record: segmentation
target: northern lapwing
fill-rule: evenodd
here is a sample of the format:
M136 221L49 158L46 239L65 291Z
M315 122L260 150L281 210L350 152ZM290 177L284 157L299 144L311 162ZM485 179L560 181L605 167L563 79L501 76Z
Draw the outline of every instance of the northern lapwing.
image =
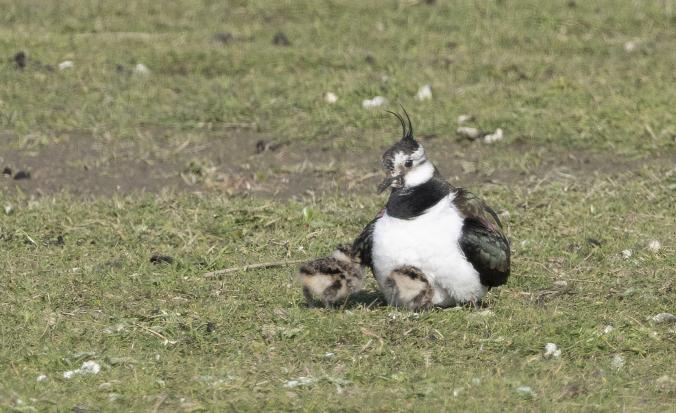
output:
M301 265L298 272L298 277L301 283L304 295L309 305L313 306L314 300L319 300L326 306L331 306L346 300L348 296L361 290L363 283L364 274L358 261L353 253L350 245L341 245L328 257L317 259Z
M386 299L392 305L415 309L432 305L444 307L466 304L478 305L489 289L506 283L510 273L510 247L497 214L479 198L463 188L455 187L444 180L437 169L428 158L422 145L414 139L410 118L404 109L407 123L400 114L392 112L400 121L403 131L403 137L383 153L382 162L386 175L378 191L391 190L386 206L365 228L353 244L352 249L363 265L371 268Z

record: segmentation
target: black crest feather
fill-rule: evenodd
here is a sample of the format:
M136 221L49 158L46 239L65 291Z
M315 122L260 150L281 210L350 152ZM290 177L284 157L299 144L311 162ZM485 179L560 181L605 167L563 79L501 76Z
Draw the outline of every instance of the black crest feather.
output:
M387 112L393 115L400 121L402 128L402 140L414 140L412 124L409 116L403 106L401 107L406 117L407 123L404 119L400 114L389 110Z
M404 107L400 105L407 119L408 123L408 132L404 135L403 139L408 139L412 140L414 139L413 134L413 130L411 121L409 116L407 112Z

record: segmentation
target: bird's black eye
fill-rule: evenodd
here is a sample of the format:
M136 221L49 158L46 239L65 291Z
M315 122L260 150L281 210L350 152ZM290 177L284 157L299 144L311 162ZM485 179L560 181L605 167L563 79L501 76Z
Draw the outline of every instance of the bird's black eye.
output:
M409 159L409 160L406 161L404 165L407 168L411 168L413 165L413 161Z

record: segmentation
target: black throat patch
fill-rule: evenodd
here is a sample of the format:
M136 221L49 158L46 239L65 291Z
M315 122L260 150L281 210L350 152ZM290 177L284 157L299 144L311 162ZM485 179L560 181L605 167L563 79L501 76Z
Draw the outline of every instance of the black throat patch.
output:
M442 179L435 176L423 184L410 188L399 188L392 191L386 205L386 210L388 215L400 219L411 219L421 215L427 210L436 204L450 193L452 187Z

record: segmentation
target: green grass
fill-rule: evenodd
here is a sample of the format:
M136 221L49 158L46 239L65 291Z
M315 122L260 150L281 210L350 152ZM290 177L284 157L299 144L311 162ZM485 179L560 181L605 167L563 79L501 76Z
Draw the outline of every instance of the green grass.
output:
M310 258L327 252L335 242L350 239L378 206L371 199L325 199L316 204L281 204L252 200L185 197L104 200L83 204L69 198L33 201L5 219L2 226L2 325L2 406L20 409L17 398L39 410L80 405L106 410L148 410L161 395L168 410L201 406L208 410L232 409L241 410L410 410L422 406L431 410L485 410L488 406L524 410L666 410L673 397L673 388L662 389L656 379L676 373L673 358L674 331L672 325L652 325L645 318L675 308L672 288L674 264L673 227L663 225L676 212L667 193L656 193L635 182L641 176L647 184L659 184L656 169L621 175L613 183L553 184L537 190L494 188L490 200L512 211L507 231L514 242L514 276L508 285L494 291L487 300L492 316L465 309L436 310L417 314L382 306L367 308L372 297L354 301L344 310L307 309L290 267L231 273L219 279L203 277L208 270L277 259ZM60 375L87 360L97 360L103 367L101 374L65 380ZM557 343L564 352L560 360L545 360L540 357L547 342ZM175 257L174 264L152 265L148 260L155 251ZM286 389L284 383L302 376L317 380L311 386ZM537 395L525 399L514 391L517 386L530 385ZM652 238L665 241L657 255L645 247ZM619 353L627 362L622 369L613 369L611 359ZM560 291L551 286L554 280L566 280L571 288ZM314 210L310 221L301 213L304 205ZM600 239L601 247L590 246L586 238ZM621 258L623 248L634 251L630 259ZM36 383L38 374L48 374L48 382ZM64 246L53 243L59 234L64 237ZM606 324L616 329L603 335ZM110 394L120 395L113 403Z
M673 69L676 64L676 19L658 2L639 3L628 1L579 2L571 9L563 1L441 2L436 6L409 6L395 1L323 3L320 7L311 1L277 2L221 2L186 0L166 5L151 1L133 2L64 1L56 2L2 0L0 51L7 56L24 49L31 59L54 65L66 58L75 62L74 70L52 73L35 69L19 72L5 68L0 73L0 91L3 103L0 127L22 133L52 134L59 130L84 129L95 134L134 137L138 124L160 124L189 130L233 123L256 123L258 130L296 141L332 136L370 145L383 127L382 111L362 111L361 100L379 94L419 115L418 131L452 135L457 114L474 113L486 129L502 128L529 143L614 150L620 152L659 151L674 147L674 111L670 109L676 98ZM118 63L128 69L140 61L155 74L145 79L116 72ZM420 105L412 101L418 86L428 83L433 87L435 99ZM236 40L227 46L213 41L214 32L230 31ZM273 46L271 39L277 31L284 31L292 43L290 47ZM326 106L321 96L330 89L340 96L337 105ZM638 43L637 51L628 54L622 45L629 40ZM364 62L368 54L376 60L372 65Z
M439 2L434 6L404 2L218 2L189 0L174 2L0 1L0 57L26 50L30 66L19 72L10 61L0 64L0 132L5 146L27 151L52 144L59 136L87 132L95 142L131 140L150 152L183 142L185 135L206 138L237 123L255 123L251 134L292 141L296 148L340 137L335 148L364 149L392 141L392 119L361 108L361 99L382 95L407 107L422 134L437 133L452 151L457 114L473 114L482 129L505 129L504 153L489 153L481 165L521 164L523 173L502 185L488 183L471 188L499 210L510 212L505 227L513 245L513 275L508 284L488 294L489 313L462 309L434 310L417 314L371 303L378 297L372 278L365 293L340 310L307 309L291 267L233 272L216 279L202 276L210 270L269 261L313 258L327 253L336 243L351 240L385 202L382 197L338 193L292 201L224 195L215 190L198 194L148 194L101 198L0 193L0 205L13 205L13 213L0 215L0 411L66 411L76 406L97 411L499 411L673 411L676 373L674 324L652 324L647 318L676 310L674 196L676 21L666 2L549 2L541 1ZM607 166L632 156L631 170L607 168L541 176L536 153L557 155L564 166L570 153L592 153ZM63 373L93 359L103 367L99 374L63 379ZM424 103L412 100L418 86L431 83L435 98ZM543 347L552 341L562 349L561 359L543 359ZM76 63L69 71L49 71L34 62L53 65L67 59ZM225 46L211 39L216 31L231 31L236 41ZM281 29L293 42L288 48L271 44L272 36ZM127 73L140 61L153 72L145 77ZM172 264L150 264L155 252L175 257ZM337 105L325 105L321 96L329 89L340 96ZM286 382L308 376L310 384L289 389ZM519 395L518 386L530 386L535 395ZM662 242L658 253L647 249L653 239ZM626 41L637 41L637 50L625 52ZM621 368L612 364L618 354L626 361Z

